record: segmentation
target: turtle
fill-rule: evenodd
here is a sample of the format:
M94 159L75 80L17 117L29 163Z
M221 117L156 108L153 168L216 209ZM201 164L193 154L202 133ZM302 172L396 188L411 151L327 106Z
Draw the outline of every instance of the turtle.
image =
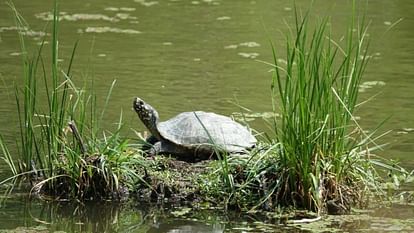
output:
M222 152L233 154L238 154L245 153L256 145L257 141L248 128L225 116L210 112L198 111L180 113L174 117L166 121L160 122L158 112L150 105L137 96L133 101L133 107L140 119L152 135L146 140L153 145L149 150L149 155L162 154L169 154L185 160L200 160L212 158L212 156Z

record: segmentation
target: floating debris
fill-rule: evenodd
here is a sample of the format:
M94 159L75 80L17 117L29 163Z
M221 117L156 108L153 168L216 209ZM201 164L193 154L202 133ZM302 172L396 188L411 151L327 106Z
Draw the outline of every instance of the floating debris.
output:
M359 57L359 61L360 60L372 59L374 57L371 55L360 55Z
M119 8L115 7L107 7L103 10L108 11L119 11Z
M200 4L200 2L198 1L192 1L191 4L196 5Z
M277 61L279 63L287 64L287 61L284 59L278 58Z
M109 32L116 33L133 34L140 34L141 32L136 30L130 29L124 29L108 27L88 27L83 31L81 30L77 32L84 33L82 32L91 33L104 33Z
M59 20L75 21L84 20L100 20L112 22L116 22L120 21L120 19L115 17L111 17L103 14L97 14L79 13L73 14L71 15L64 12L61 12L59 16ZM53 19L53 13L49 12L44 12L36 14L35 13L35 17L46 21L52 21Z
M381 53L377 52L375 53L371 56L371 57L376 60L381 59Z
M97 55L99 57L106 57L107 55L102 53Z
M291 11L293 9L290 7L284 7L284 11Z
M12 56L19 56L23 53L19 52L13 52L8 55Z
M136 8L123 7L119 8L115 7L108 7L103 10L110 11L122 11L131 12L136 10Z
M225 20L229 20L232 18L228 16L220 16L222 17L218 17L215 19L221 21Z
M172 45L174 43L170 42L164 42L161 44L168 46Z
M367 90L365 89L370 89L374 87L375 86L384 86L386 83L382 81L366 81L368 82L363 82L363 83L359 85L359 92L364 92Z
M118 22L121 20L115 17L111 17L103 14L92 14L82 13L69 15L69 14L62 12L61 12L59 16L59 20L75 21L84 20L100 20L112 22ZM36 14L35 17L46 21L52 21L53 19L53 13L49 12L41 12L43 13Z
M250 48L253 47L260 47L260 44L256 42L242 42L244 43L240 43L239 46L250 47Z
M239 47L250 47L248 48L256 47L260 47L261 45L259 43L255 42L244 42L240 43L238 45L234 44L223 47L226 49L235 49Z
M36 31L32 30L27 27L20 27L20 28L15 26L11 26L9 27L0 27L0 33L1 33L5 31L17 31L22 35L36 37L42 37L49 34L42 31Z
M395 133L403 135L408 134L408 132L404 131L398 131Z
M134 0L134 2L136 2L146 7L149 7L155 5L160 3L157 1L148 1L148 2L144 0Z
M233 230L243 232L252 232L256 230L258 230L252 227L246 226L248 227L236 227L230 228Z
M214 5L220 5L220 3L216 0L202 0L203 2Z
M402 128L401 130L397 131L397 134L407 134L413 132L414 132L414 128Z
M118 13L113 17L102 14L77 13L75 14L68 14L65 12L61 12L59 16L59 20L75 21L84 20L99 20L113 22L118 22L121 20L132 19L136 19L136 17L135 16L131 16L127 13ZM35 17L46 21L52 21L53 19L53 13L49 12L43 12L35 15ZM111 7L109 8L105 8L105 10L112 11L121 11L119 10L123 8L117 8ZM136 8L132 8L130 9L134 9Z
M136 8L128 7L120 7L122 8L118 8L122 11L126 11L131 12L136 10Z
M238 45L229 45L224 47L226 49L234 49L238 48Z
M47 41L39 41L41 42L37 42L37 45L41 46L39 45L45 45L50 43Z
M197 62L202 60L199 58L194 58L193 61L197 61Z
M184 208L181 208L175 211L173 211L170 213L176 217L180 217L185 215L191 212L192 209L187 207L182 207Z
M40 31L26 30L28 31L20 31L19 33L23 35L37 37L42 37L48 34L44 33L46 32Z
M122 20L130 19L131 20L135 20L138 18L134 16L130 16L130 14L126 13L118 13L117 12L116 17Z
M255 58L259 56L259 53L251 52L253 53L247 53L241 52L237 54L241 56L241 57L254 59Z
M385 25L389 26L393 24L389 21L384 21L384 25Z
M267 119L269 119L275 117L280 117L280 115L276 113L272 112L253 113L249 113L233 112L231 115L233 119L237 120L238 121L245 121L247 122L252 121L258 118Z

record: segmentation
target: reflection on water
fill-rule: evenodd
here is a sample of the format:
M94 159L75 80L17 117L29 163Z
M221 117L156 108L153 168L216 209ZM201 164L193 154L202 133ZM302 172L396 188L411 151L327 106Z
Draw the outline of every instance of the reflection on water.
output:
M0 214L0 232L55 232L59 231L66 232L102 232L189 233L250 232L320 232L321 228L325 232L333 232L344 231L393 232L400 231L409 232L414 230L414 213L413 205L396 205L375 210L366 210L361 213L356 212L356 215L332 216L325 216L319 221L303 224L286 224L286 219L276 216L260 214L243 214L233 211L225 212L221 210L207 209L198 209L190 210L186 214L178 216L174 213L175 209L179 212L180 208L168 205L158 205L106 202L89 202L84 204L74 203L62 203L33 200L29 200L24 192L16 195L2 203Z
M99 233L108 232L174 232L178 233L203 232L223 232L226 226L213 218L220 219L210 212L203 214L210 217L202 221L193 219L184 219L174 218L170 211L164 210L162 206L150 206L146 205L134 206L112 202L90 202L82 204L76 203L50 202L34 200L30 200L22 196L20 199L12 198L2 203L2 208L0 212L0 232L9 232L6 230L37 232L36 230L43 230L51 232L59 231L68 232L95 232ZM167 209L174 209L170 207Z

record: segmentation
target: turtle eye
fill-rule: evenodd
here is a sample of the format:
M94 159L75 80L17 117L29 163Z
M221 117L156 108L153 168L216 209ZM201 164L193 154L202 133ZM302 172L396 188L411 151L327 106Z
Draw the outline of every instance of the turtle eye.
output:
M139 100L138 103L138 105L142 106L143 104L144 106L144 102L141 100Z

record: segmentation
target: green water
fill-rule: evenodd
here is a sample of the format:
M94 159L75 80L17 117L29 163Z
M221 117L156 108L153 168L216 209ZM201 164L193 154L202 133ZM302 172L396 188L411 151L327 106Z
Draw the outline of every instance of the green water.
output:
M264 113L271 111L270 100L270 67L259 61L271 61L270 39L283 54L284 37L280 31L287 32L286 23L292 25L292 1L261 0L251 1L200 0L118 1L72 1L61 1L60 56L62 65L67 64L74 42L80 40L73 69L75 82L90 84L94 78L94 89L104 97L113 79L117 80L105 121L108 128L112 127L122 109L127 125L126 135L133 135L129 129L144 130L131 108L133 97L140 96L158 109L163 120L180 112L196 110L212 111L227 115L240 111L237 102L255 112ZM407 169L414 169L413 153L414 149L414 82L413 78L414 68L414 2L407 0L367 1L367 18L371 21L369 32L372 41L370 49L372 57L363 81L368 83L361 88L360 102L373 98L358 109L360 124L367 130L375 128L385 118L391 117L381 128L381 132L392 131L378 141L391 143L377 154L400 160ZM11 229L23 226L43 226L52 229L79 231L84 223L93 231L92 226L104 227L96 232L109 231L127 231L130 226L133 232L184 232L217 232L231 229L234 223L236 230L256 221L249 218L238 221L226 217L218 212L211 219L199 217L201 222L166 217L162 221L164 228L157 228L143 220L139 209L94 206L86 207L81 216L62 213L57 206L36 202L28 202L23 197L9 200L1 210L0 229ZM0 5L0 131L8 142L14 143L18 134L18 128L13 91L13 83L20 83L22 69L19 43L11 11L3 1ZM39 41L53 5L51 1L28 1L18 0L13 2L32 28L27 37L29 45L34 48ZM319 1L314 4L314 14L332 16L333 32L339 38L346 29L350 10L349 1ZM379 221L392 222L393 218L400 219L414 218L414 208L409 206L399 207L377 211L382 214ZM350 229L379 229L374 219L356 227L344 226ZM262 118L258 117L249 122L252 127L262 131L267 130ZM296 1L298 6L305 10L309 5L309 1ZM0 178L5 176L5 164L0 160ZM150 213L151 218L163 218L157 213ZM274 227L273 232L284 227ZM395 214L404 212L402 216Z

